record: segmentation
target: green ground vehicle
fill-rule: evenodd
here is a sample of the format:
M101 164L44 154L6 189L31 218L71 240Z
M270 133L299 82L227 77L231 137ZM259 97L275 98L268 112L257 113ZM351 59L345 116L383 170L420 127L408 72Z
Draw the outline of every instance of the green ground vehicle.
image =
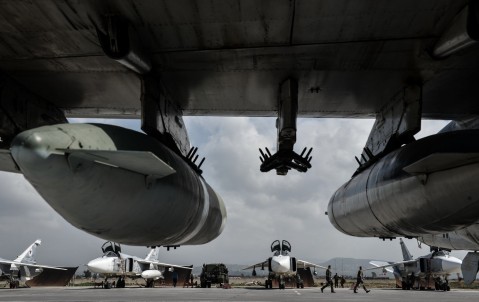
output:
M224 264L220 263L216 263L214 264L204 264L200 276L200 284L202 288L211 287L211 284L217 284L221 285L229 283L228 274L228 269Z

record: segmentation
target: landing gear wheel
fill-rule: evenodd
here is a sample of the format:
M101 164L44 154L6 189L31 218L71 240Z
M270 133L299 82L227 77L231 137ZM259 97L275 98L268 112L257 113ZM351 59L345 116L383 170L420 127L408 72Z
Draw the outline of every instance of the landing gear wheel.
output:
M272 289L272 280L266 280L265 283L265 288L268 289Z

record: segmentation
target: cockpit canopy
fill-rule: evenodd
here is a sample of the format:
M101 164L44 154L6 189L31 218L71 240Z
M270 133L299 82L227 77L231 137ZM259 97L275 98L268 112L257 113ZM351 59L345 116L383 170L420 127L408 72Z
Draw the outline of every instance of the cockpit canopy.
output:
M439 251L435 251L430 255L435 256L448 256L449 254L449 252L445 250L437 250Z
M119 256L121 252L121 248L120 244L109 241L108 241L104 243L101 248L103 252L103 255L109 257L117 257Z
M291 253L291 245L288 241L284 240L283 240L281 244L279 240L275 240L271 245L271 252L272 252L276 255L282 254L280 255L287 255L290 251Z
M288 241L284 240L282 242L282 251L288 253L286 252L291 252L291 245Z
M271 245L271 252L280 252L281 250L281 245L279 240L275 240Z

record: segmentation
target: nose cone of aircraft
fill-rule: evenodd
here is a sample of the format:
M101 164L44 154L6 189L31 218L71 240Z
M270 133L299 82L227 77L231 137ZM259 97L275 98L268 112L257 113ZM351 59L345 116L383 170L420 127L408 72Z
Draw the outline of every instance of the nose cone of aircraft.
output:
M461 266L462 262L460 259L453 257L449 257L445 259L443 259L442 264L443 271L449 274L461 273Z
M106 257L108 258L97 258L93 260L90 261L87 265L88 269L93 272L98 273L113 273L113 258Z
M277 257L273 257L271 260L271 268L273 272L278 273L285 273L289 272L290 268L290 257L287 257L279 256Z

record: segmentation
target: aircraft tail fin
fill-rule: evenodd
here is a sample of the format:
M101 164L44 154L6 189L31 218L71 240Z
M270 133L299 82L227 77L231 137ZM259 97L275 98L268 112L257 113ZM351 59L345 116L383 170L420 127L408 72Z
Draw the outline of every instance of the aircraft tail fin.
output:
M476 279L477 274L479 270L479 253L475 252L469 252L462 261L461 268L464 280L464 283L467 285L472 284Z
M154 247L156 248L152 249L151 250L145 258L145 260L152 261L158 260L159 255L159 251L160 247Z
M36 249L40 244L41 246L41 241L42 240L38 239L33 243L22 253L13 261L18 262L33 264L36 264L35 253L36 255Z
M405 244L402 239L401 237L400 239L400 243L403 256L403 261L413 260L413 257L407 248Z

